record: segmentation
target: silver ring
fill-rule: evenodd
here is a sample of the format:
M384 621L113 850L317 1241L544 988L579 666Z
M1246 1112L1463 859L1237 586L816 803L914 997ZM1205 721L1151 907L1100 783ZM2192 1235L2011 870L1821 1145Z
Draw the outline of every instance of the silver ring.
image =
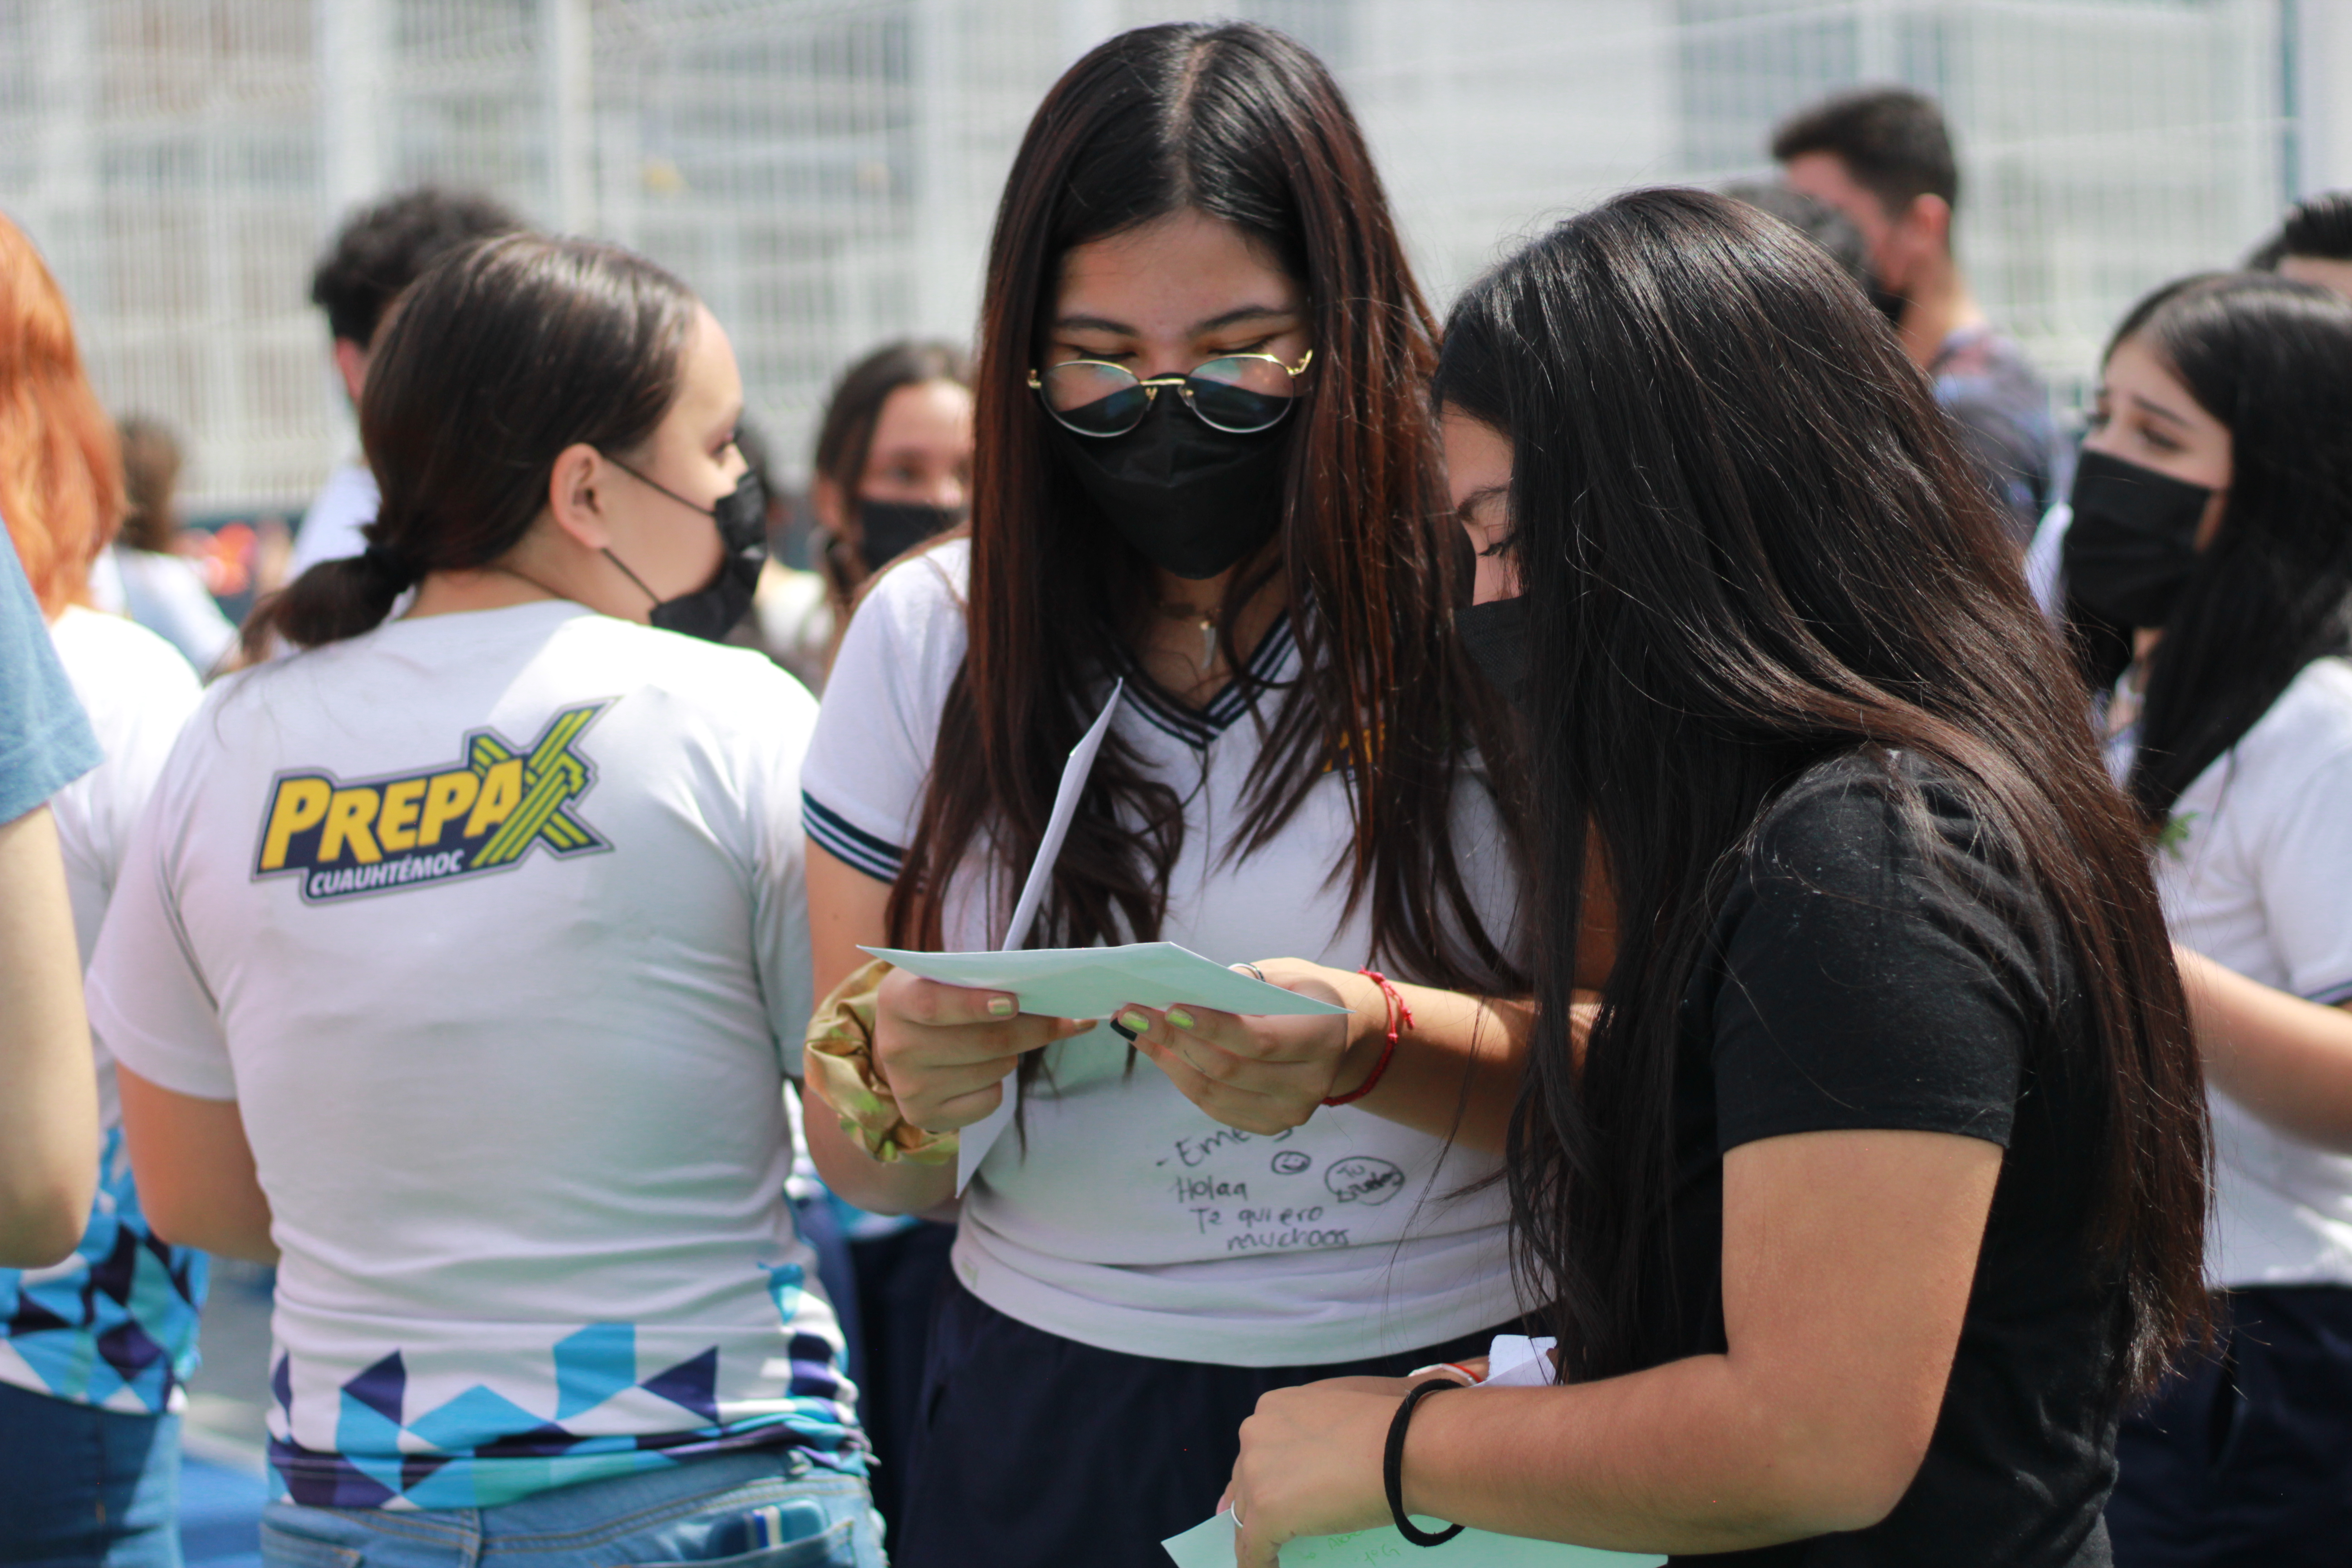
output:
M1267 983L1266 978L1258 965L1253 963L1245 963L1235 965L1237 969L1244 971L1263 984Z
M1235 1530L1239 1531L1244 1528L1244 1522L1237 1499L1231 1506Z

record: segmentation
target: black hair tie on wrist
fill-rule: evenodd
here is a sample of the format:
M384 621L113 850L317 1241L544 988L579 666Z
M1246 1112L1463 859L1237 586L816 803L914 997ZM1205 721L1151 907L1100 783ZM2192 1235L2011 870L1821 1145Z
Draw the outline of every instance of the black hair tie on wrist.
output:
M1422 1548L1441 1545L1460 1534L1465 1527L1457 1523L1435 1532L1423 1531L1407 1518L1402 1500L1402 1464L1407 1430L1413 1410L1423 1399L1435 1393L1466 1386L1453 1379L1433 1379L1415 1385L1403 1398L1388 1432L1383 1460L1383 1479L1386 1496L1396 1528L1405 1540Z

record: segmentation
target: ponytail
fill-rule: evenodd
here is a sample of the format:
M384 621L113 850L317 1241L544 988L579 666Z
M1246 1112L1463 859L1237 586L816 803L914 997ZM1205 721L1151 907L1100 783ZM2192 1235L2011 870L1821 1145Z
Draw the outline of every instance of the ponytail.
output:
M362 555L320 563L256 607L241 634L247 656L262 657L278 638L306 648L356 637L382 624L402 595L434 572L478 570L495 564L520 542L545 510L555 458L575 443L624 453L648 439L676 398L681 356L698 309L693 295L674 276L617 246L517 233L463 247L436 262L403 296L380 331L359 406L362 442L383 498Z
M403 594L422 577L381 546L371 542L360 555L325 561L311 566L281 591L263 600L248 616L240 632L240 642L247 658L257 660L268 657L276 638L307 648L356 637L381 625Z

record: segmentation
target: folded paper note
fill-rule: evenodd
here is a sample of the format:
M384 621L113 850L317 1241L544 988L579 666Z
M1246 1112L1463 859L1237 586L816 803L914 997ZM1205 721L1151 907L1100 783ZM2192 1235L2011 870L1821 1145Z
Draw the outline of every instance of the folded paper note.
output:
M1654 1553L1629 1553L1466 1530L1442 1545L1425 1549L1410 1546L1391 1525L1339 1535L1298 1538L1285 1543L1278 1553L1282 1568L1347 1568L1406 1561L1436 1568L1655 1568L1666 1559ZM1508 1335L1493 1337L1489 1353L1488 1386L1539 1386L1551 1383L1550 1339ZM1229 1510L1161 1543L1179 1568L1230 1568L1234 1561L1235 1527ZM1443 1530L1444 1521L1415 1516L1414 1523L1425 1530Z
M1343 1013L1345 1009L1253 978L1174 943L1152 942L1110 947L948 953L908 952L873 947L863 950L914 974L952 985L1013 992L1019 997L1022 1012L1046 1016L1086 1019L1108 1017L1125 1003L1157 1008L1186 1004L1239 1015L1306 1016Z
M949 953L907 952L870 947L863 950L910 973L952 985L1012 992L1020 998L1022 1012L1053 1017L1101 1018L1128 1003L1157 1008L1188 1005L1243 1015L1302 1016L1341 1013L1346 1010L1252 978L1176 944L1157 942L1112 947ZM959 1193L1012 1119L1013 1087L1008 1079L1005 1099L996 1113L962 1130L959 1145Z

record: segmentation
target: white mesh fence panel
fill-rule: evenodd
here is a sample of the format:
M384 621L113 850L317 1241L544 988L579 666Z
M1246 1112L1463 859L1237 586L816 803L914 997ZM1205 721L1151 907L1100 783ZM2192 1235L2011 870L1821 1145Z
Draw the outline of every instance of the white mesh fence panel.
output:
M1961 252L1985 302L2074 399L2106 329L2135 295L2169 275L2233 262L2273 220L2290 174L2293 6L2279 0L1271 0L1219 8L1117 0L0 0L0 205L40 243L72 297L95 377L111 406L163 416L188 437L191 505L300 504L351 436L306 286L316 251L345 211L373 195L425 179L488 190L541 224L627 242L682 273L735 335L755 417L795 478L829 380L847 359L888 336L969 335L997 191L1026 120L1055 75L1084 48L1128 25L1223 11L1283 26L1333 64L1362 116L1433 299L1439 303L1518 238L1624 185L1763 174L1771 123L1822 93L1864 82L1908 82L1944 100L1962 144Z

